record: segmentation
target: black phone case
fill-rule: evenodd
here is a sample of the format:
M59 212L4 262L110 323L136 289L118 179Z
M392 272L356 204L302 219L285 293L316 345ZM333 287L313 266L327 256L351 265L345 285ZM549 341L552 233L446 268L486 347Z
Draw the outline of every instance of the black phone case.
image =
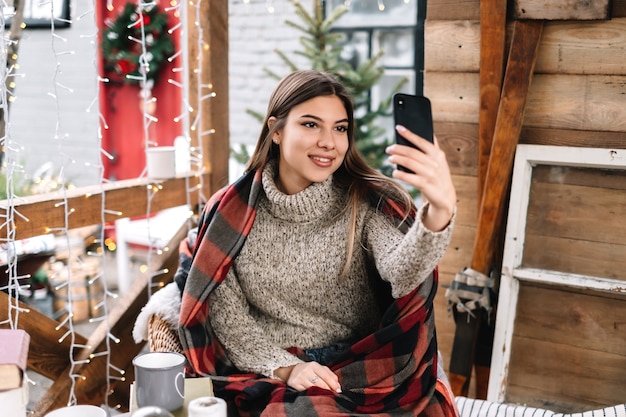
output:
M401 125L432 143L434 134L433 129L432 113L430 100L426 97L401 93L396 93L393 98L393 107L394 121L395 125ZM400 135L395 130L395 139L396 143L413 147L416 147ZM404 167L398 166L397 168L408 172Z

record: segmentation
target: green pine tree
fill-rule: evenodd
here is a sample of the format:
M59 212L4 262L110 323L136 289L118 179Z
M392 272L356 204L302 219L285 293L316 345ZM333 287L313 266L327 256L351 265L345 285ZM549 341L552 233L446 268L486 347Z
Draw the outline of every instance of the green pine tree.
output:
M301 24L288 20L285 23L301 32L300 42L303 50L293 51L297 55L305 57L309 62L309 68L334 74L348 89L354 99L356 143L359 150L369 164L384 173L389 174L392 167L385 163L386 157L384 150L391 142L387 131L377 124L377 118L391 116L391 95L378 103L371 103L370 90L380 79L385 70L378 64L384 52L382 51L353 68L351 64L341 58L343 47L343 34L332 30L333 26L349 9L343 5L338 6L328 16L324 17L322 0L315 0L313 13L309 13L298 0L292 0L296 15L300 18ZM288 67L290 72L300 69L284 52L276 49L276 52ZM249 157L243 145L239 151L233 151L233 158L244 163ZM283 76L266 69L265 72L278 80ZM263 115L252 110L246 111L262 121ZM396 85L393 92L397 91L409 80L404 79Z

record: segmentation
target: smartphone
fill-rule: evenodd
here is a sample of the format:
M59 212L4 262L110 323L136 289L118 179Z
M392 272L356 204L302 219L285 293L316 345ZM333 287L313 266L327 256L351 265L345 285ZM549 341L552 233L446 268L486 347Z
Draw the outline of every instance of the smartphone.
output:
M402 93L396 93L393 98L393 112L395 125L402 125L414 133L433 143L434 139L434 134L431 105L430 101L427 97ZM396 143L409 146L416 148L413 144L404 138L396 131L395 136ZM405 168L398 165L398 169L409 172L411 172Z

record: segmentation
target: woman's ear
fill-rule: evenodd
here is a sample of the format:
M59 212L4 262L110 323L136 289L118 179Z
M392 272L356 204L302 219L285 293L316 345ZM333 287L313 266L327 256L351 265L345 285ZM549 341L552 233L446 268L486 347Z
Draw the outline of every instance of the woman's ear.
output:
M270 116L272 117L268 118L267 125L269 130L271 131L273 125L277 122L277 118L274 116ZM272 134L272 141L277 144L279 144L280 138L280 133L281 132L277 131Z

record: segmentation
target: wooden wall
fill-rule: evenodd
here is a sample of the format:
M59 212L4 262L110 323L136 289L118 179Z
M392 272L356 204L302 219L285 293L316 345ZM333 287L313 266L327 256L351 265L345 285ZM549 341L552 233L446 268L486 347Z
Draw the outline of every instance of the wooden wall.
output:
M515 331L508 394L509 401L570 411L623 403L626 385L626 326L619 317L626 317L626 295L571 292L566 289L523 286L520 294L519 323ZM578 21L545 21L536 64L526 107L520 143L626 149L626 0L612 1L610 20ZM458 192L458 218L451 246L440 266L441 289L437 301L438 336L445 366L448 367L455 326L446 306L445 288L462 268L471 264L478 212L478 147L480 36L480 0L429 0L425 28L425 59L424 92L432 101L436 135L447 153ZM571 169L567 183L556 195L549 181L533 188L534 201L550 201L552 215L562 219L576 219L569 228L549 226L554 220L542 215L534 217L532 243L524 256L537 267L574 273L625 279L626 232L623 217L626 200L624 172L615 173L609 177ZM590 327L589 320L610 311L609 316ZM585 358L598 360L597 366L585 362ZM567 315L579 318L562 323ZM579 236L593 235L593 242ZM510 17L506 26L511 31L512 21ZM594 389L580 392L594 383ZM547 366L559 361L560 367Z

